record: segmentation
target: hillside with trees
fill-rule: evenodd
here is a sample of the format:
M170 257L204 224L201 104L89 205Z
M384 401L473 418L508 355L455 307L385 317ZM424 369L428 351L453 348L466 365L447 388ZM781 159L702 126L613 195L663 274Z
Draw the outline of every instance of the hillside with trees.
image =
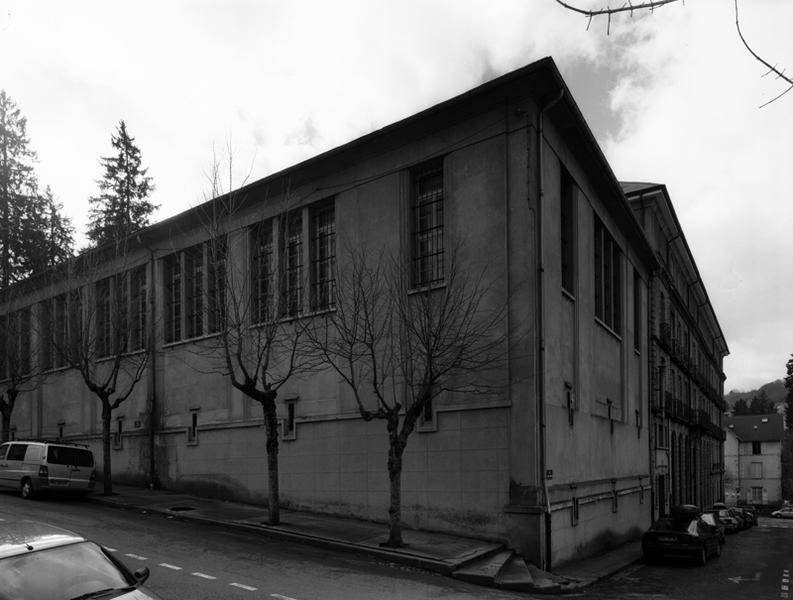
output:
M736 414L759 414L779 411L783 405L786 399L787 391L785 387L784 379L780 379L763 385L758 389L746 391L741 391L733 390L724 396L729 410ZM752 409L753 402L755 409Z

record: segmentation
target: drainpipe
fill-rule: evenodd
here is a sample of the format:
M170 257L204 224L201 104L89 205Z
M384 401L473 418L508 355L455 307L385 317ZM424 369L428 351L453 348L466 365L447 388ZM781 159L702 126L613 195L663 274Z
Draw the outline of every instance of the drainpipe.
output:
M150 309L149 330L149 339L150 367L151 371L150 380L149 409L149 429L148 433L149 451L149 489L159 488L157 473L155 451L156 447L157 399L155 319L156 297L155 255L152 249L148 248L150 253L150 276L149 305Z
M551 527L552 521L551 508L546 475L546 431L545 396L545 361L544 357L545 347L544 313L545 309L544 294L543 226L542 211L545 191L543 174L544 118L545 113L563 99L565 91L561 87L558 96L539 110L537 120L537 165L538 197L536 217L537 302L536 321L538 336L538 366L537 389L538 414L540 423L539 432L539 461L541 482L545 506L545 570L551 570L552 542L552 534Z
M156 377L156 354L155 321L156 296L155 251L144 242L139 234L136 241L149 251L150 277L149 294L148 345L150 370L149 387L149 396L147 404L149 420L148 437L149 460L148 469L148 485L149 489L159 488L155 451L156 445L157 402L156 397L157 392Z

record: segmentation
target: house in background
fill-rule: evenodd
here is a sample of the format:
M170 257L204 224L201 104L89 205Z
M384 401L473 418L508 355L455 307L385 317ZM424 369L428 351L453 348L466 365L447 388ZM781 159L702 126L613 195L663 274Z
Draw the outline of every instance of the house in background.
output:
M502 540L544 568L593 554L640 535L671 497L706 499L721 495L711 469L719 464L717 395L723 378L720 358L727 351L691 258L678 240L681 234L667 200L640 192L630 205L552 59L543 59L410 117L236 190L237 211L220 236L202 226L218 199L151 226L129 240L126 255L100 263L91 276L39 278L18 288L13 304L0 306L0 315L27 325L21 349L32 369L47 370L46 383L21 397L12 421L16 437L58 437L91 445L100 457L101 411L77 374L52 357L41 331L70 332L69 319L95 306L100 331L108 324L107 299L115 294L130 305L122 314L131 321L130 352L150 346L152 357L135 394L114 413L112 464L116 481L144 483L249 502L265 502L268 490L261 409L232 386L202 351L224 325L208 308L226 302L211 273L235 271L250 285L254 308L270 293L289 298L285 319L311 319L335 308L333 290L355 247L381 250L416 269L413 293L426 289L443 292L453 249L465 269L490 277L486 307L504 307L506 317L493 334L503 340L505 363L487 372L491 395L449 392L435 399L406 446L402 487L403 521L410 527ZM292 508L385 521L388 507L387 446L384 422L362 420L354 397L334 370L322 366L279 391L278 412L281 419L280 490L282 502ZM248 328L260 327L272 318L265 310L252 310ZM680 416L683 430L669 450L669 420ZM662 288L651 286L661 259L667 272ZM225 248L221 262L211 247Z
M785 431L783 414L774 413L758 415L724 416L724 424L728 434L724 449L725 473L725 501L736 504L773 505L782 503L782 450Z
M668 513L670 505L689 504L708 506L722 497L723 449L725 435L721 421L725 406L723 398L723 359L729 352L725 338L666 188L663 184L628 182L622 184L634 213L658 259L659 267L652 279L649 317L651 390L650 401L651 422L650 459L654 486L653 519Z

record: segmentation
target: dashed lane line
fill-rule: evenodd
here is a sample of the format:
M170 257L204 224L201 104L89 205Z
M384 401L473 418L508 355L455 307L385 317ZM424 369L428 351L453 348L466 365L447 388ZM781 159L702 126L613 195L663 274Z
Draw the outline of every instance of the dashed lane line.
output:
M234 587L248 591L256 591L257 589L258 588L234 582L229 584L230 586Z
M160 563L158 566L173 570L182 570L182 567L177 566L169 564L170 563Z
M214 576L209 575L199 572L193 572L192 575L198 577L203 578L209 580L213 580L218 579Z
M110 552L117 552L119 551L115 548L113 548L105 546L104 548Z
M143 561L148 560L147 558L136 554L128 553L123 556L125 556L138 560L139 560Z
M285 596L278 594L271 594L270 596L279 600L296 600L296 599Z

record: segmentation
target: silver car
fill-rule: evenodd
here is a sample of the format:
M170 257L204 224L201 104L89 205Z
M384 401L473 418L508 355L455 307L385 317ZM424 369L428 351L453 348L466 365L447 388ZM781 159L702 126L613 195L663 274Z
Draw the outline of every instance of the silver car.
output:
M33 599L38 600L66 600L95 598L127 600L160 600L159 596L141 586L149 576L149 568L143 568L132 572L102 547L73 532L43 523L0 514L0 600Z

